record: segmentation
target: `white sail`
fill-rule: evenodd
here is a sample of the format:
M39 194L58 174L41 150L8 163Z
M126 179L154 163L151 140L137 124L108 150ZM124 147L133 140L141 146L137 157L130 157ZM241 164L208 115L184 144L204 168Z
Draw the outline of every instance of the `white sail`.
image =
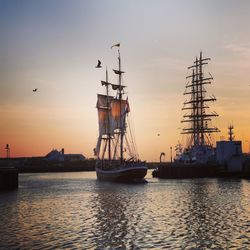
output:
M101 146L101 137L99 137L97 143L96 148L94 148L94 152L95 156L97 156L99 159L99 155Z
M127 100L122 100L116 99L111 96L107 96L98 94L97 104L99 125L99 135L113 135L116 129L125 129L125 116L128 111L129 113L129 105Z
M97 102L96 107L99 108L110 108L110 104L114 97L113 96L109 96L100 94L97 94Z
M98 110L99 131L99 136L110 134L112 134L113 133L109 125L110 121L109 122L110 111L111 107L110 109L111 102L113 99L113 97L111 96L104 95L98 94L97 97L97 102L96 106ZM108 130L109 127L109 132Z
M113 130L120 129L125 129L125 123L126 113L129 112L129 108L128 101L126 100L113 99L111 102L111 125Z
M100 137L102 135L107 135L109 133L108 128L108 109L100 108L98 108L98 112L99 128L99 133Z

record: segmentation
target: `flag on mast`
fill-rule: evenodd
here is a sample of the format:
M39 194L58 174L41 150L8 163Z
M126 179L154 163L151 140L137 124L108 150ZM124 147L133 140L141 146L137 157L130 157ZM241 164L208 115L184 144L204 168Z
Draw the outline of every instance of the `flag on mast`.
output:
M120 43L116 44L112 46L111 45L111 49L114 47L120 47Z

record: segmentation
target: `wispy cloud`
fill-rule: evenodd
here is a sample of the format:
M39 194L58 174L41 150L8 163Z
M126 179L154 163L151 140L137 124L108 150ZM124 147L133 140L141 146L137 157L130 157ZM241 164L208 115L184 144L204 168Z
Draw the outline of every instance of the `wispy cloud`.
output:
M250 43L228 43L230 44L226 44L222 47L224 47L224 49L229 50L234 53L240 56L242 56L246 58L250 58Z

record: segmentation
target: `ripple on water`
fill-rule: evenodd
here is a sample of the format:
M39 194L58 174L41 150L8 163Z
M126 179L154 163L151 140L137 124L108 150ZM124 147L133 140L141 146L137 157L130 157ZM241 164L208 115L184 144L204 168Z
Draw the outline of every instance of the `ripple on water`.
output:
M179 249L250 249L250 186L249 181L207 179L185 180L159 180L149 178L148 185L131 185L104 183L96 181L94 173L57 173L55 174L42 174L20 175L20 189L14 192L0 193L0 249L91 249Z

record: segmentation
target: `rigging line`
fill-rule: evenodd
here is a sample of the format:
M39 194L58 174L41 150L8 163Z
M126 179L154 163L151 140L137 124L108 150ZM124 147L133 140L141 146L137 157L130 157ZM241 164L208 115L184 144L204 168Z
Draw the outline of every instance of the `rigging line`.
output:
M129 127L128 132L128 137L132 146L133 146L134 142L133 141L133 136L131 128L132 124L131 123L130 118L127 119L128 125L128 129Z
M133 153L135 157L136 158L138 159L139 157L136 144L135 137L133 135L133 127L131 124L130 128L130 134L131 142ZM131 119L130 122L131 123Z
M113 159L115 160L116 159L117 151L118 144L119 140L119 134L115 137L117 137L114 143L115 146L114 149Z
M105 140L104 151L103 149L102 159L104 159L107 145L107 140Z
M131 142L131 145L130 143L133 153L133 155L134 157L138 155L137 154L136 146L133 140L133 137L131 129L128 130L130 130L129 134L129 138Z
M207 139L207 143L211 148L213 144L212 145L212 140L208 134L205 135Z
M112 151L114 154L115 150L116 146L115 143L115 139L116 141L115 134L112 141L112 146L113 152L112 150L111 153L112 155ZM114 155L112 156L112 160L114 160Z
M138 152L137 148L138 149L136 141L136 137L134 135L134 126L133 121L131 115L130 116L128 120L128 122L130 126L129 127L129 131L131 136L132 146L133 144L133 149L137 157L140 157L138 156Z
M114 146L114 138L113 135L110 139L110 158L112 161L112 154Z
M131 150L130 145L128 140L127 135L125 135L125 139L127 147L129 152L129 156L131 157L135 157L134 156Z
M125 135L125 139L126 147L128 148L130 156L132 154L131 147L132 144L131 141L130 135L128 131L127 132Z

